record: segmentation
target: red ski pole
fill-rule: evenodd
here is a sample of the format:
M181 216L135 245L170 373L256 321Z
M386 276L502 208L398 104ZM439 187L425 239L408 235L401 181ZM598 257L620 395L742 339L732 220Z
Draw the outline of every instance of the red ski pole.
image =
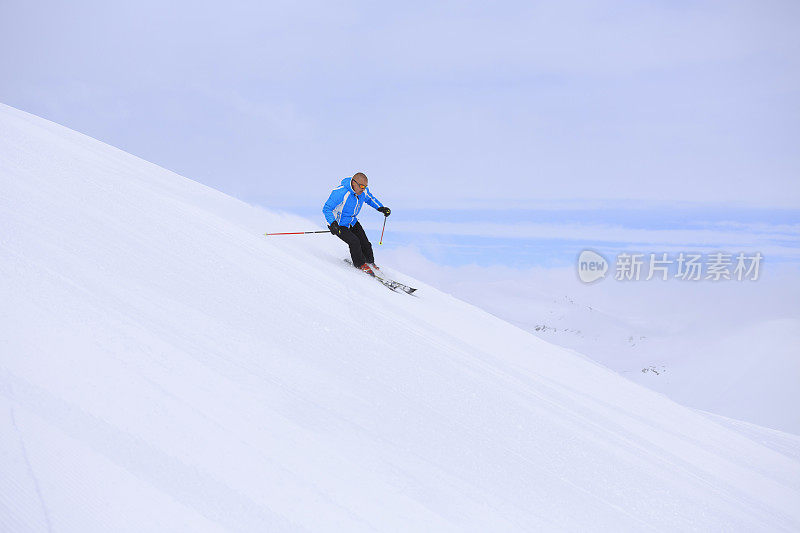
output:
M382 245L382 239L384 234L386 222L386 219L389 217L385 217L382 231L380 239L379 245Z
M277 235L300 235L305 234L326 233L330 233L330 231L328 230L321 230L317 231L313 231L295 232L271 233L265 233L264 235L268 236Z

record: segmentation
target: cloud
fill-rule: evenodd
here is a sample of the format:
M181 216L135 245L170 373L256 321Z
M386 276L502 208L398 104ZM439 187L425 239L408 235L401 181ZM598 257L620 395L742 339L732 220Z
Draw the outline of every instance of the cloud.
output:
M427 221L398 221L393 226L393 231L400 231L423 234L456 235L526 239L562 239L597 242L660 243L675 245L696 245L718 244L751 246L757 243L773 240L793 240L800 246L800 225L769 227L763 225L733 224L727 229L644 229L628 228L616 225L591 224L554 224L520 223L509 224L488 222L462 223Z
M493 255L490 249L500 247L521 249L528 243L549 243L550 251L573 249L570 259L584 248L593 247L610 257L623 251L650 253L676 253L684 251L697 251L708 253L721 250L732 253L760 251L769 261L782 260L800 261L800 224L778 224L725 222L709 223L705 227L685 228L658 227L645 229L614 224L591 223L475 222L456 222L421 220L393 220L391 232L403 234L403 242L425 241L429 238L437 238L436 246L443 249L455 247Z
M478 265L445 265L429 259L418 246L408 245L378 252L384 263L473 303L498 312L504 309L511 313L524 312L524 307L536 299L572 297L588 305L606 309L613 314L656 317L665 317L671 314L683 314L691 321L705 314L710 322L719 320L745 320L754 316L772 317L800 316L800 281L797 264L771 265L758 281L744 282L735 281L716 283L709 281L683 282L679 280L627 282L617 281L609 274L605 280L589 285L582 283L577 274L577 254L571 265L550 267L541 265L520 267L513 267L506 264Z
M797 90L800 85L800 38L795 30L800 14L792 2L694 4L661 2L591 2L410 3L391 5L357 2L339 4L238 2L224 7L204 2L118 4L77 0L67 7L16 2L6 6L0 22L0 101L75 128L203 183L275 207L313 203L309 191L324 190L341 175L364 169L394 203L497 207L563 200L711 201L794 207L800 205ZM83 83L86 95L113 95L80 106L64 94ZM123 109L130 120L117 118Z

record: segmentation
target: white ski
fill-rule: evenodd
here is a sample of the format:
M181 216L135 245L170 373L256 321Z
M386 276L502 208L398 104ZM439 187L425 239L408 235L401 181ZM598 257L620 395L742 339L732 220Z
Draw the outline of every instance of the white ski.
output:
M400 290L408 294L413 294L417 289L385 277L379 269L373 269L374 277L375 279L390 289L394 291ZM354 266L350 259L343 259L349 266Z

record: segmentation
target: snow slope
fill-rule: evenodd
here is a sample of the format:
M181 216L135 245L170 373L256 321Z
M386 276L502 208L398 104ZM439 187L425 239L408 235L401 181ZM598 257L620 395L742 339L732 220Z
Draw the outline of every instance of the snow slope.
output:
M800 318L789 316L781 318L763 318L739 324L719 318L714 322L695 313L675 319L664 313L658 321L649 315L647 323L598 307L563 301L549 304L549 313L537 313L537 306L531 305L526 311L530 317L536 316L543 326L520 323L516 324L550 342L577 350L628 378L668 396L681 404L784 431L800 433L800 411L795 407L800 400Z
M394 293L344 265L342 244L326 235L267 240L262 232L318 224L255 208L65 128L0 105L0 516L1 531L328 531L733 530L800 530L800 462L627 380L573 352L551 344L419 282L418 298Z
M611 280L603 285L584 285L578 280L573 267L566 269L541 269L519 270L503 267L451 267L434 264L413 250L396 249L389 253L391 262L413 275L423 275L430 283L554 344L574 350L636 382L665 395L683 405L786 432L800 434L800 344L800 288L796 269L785 268L778 272L779 265L770 264L764 279L746 284L682 283L662 284L661 280L628 285Z

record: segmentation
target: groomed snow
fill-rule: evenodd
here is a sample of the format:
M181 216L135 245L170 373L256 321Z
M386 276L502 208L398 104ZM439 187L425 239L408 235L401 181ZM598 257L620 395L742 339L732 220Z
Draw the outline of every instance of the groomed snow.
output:
M343 264L344 247L329 234L267 239L263 232L321 227L321 223L255 208L97 141L26 113L0 105L0 531L359 531L704 530L775 531L800 529L800 461L633 383L571 351L557 347L420 282L388 271L420 288L417 298L392 292ZM327 191L306 191L298 177L298 194L325 196ZM377 227L380 215L365 211L365 223Z

